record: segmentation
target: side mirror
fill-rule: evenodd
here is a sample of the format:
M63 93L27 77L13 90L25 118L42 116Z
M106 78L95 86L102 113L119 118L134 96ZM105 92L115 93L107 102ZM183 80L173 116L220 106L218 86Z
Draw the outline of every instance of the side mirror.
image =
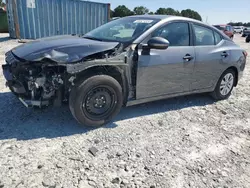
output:
M169 41L161 37L154 37L150 39L147 44L150 49L161 49L163 50L168 48L169 46Z

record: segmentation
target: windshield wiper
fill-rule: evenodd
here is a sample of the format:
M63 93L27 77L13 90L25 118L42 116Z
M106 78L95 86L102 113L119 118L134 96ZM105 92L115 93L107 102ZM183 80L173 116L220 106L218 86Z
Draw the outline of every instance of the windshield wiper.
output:
M90 40L103 41L103 40L93 37L89 36L83 36L83 38L90 39Z

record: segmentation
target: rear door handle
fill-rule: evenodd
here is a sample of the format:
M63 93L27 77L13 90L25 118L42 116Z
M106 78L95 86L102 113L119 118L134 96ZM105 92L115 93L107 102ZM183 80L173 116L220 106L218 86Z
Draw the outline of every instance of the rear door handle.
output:
M186 62L188 62L192 60L193 58L190 54L186 54L183 58Z
M225 58L230 55L226 52L222 52L221 56Z

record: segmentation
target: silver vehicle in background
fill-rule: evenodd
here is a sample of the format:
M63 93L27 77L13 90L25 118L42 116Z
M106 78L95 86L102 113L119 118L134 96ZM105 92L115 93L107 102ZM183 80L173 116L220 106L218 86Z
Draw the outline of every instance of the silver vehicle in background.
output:
M174 16L154 15L145 15L127 17L114 20L95 29L82 37L76 36L60 36L42 39L15 48L6 54L6 64L2 67L9 89L27 106L38 106L59 105L68 101L71 112L77 121L84 125L91 126L100 126L112 120L119 112L121 107L173 97L191 94L208 92L217 100L227 99L243 74L245 68L247 53L237 45L227 36L216 28L192 19Z

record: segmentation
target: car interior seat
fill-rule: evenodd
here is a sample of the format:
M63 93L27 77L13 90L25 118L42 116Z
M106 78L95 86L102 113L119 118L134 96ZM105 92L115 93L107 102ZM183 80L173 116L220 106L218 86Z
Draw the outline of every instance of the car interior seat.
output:
M208 35L204 35L201 41L201 44L204 45L214 45L214 38L212 36Z

